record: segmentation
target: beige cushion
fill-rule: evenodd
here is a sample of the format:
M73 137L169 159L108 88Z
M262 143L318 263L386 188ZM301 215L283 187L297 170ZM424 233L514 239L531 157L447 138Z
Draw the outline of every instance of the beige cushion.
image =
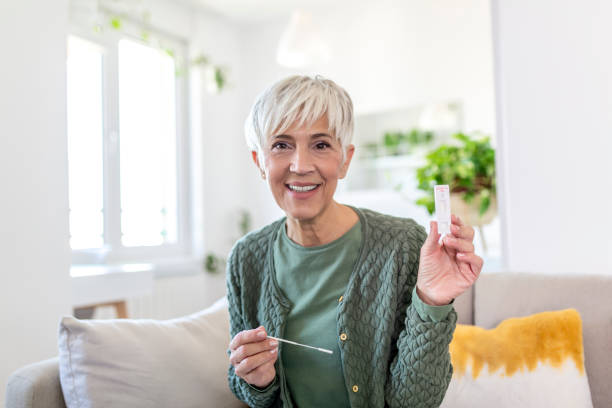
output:
M120 319L116 320L79 320L72 317L64 317L60 323L59 344L60 379L67 408L100 407L214 407L244 407L242 403L235 398L229 389L227 381L228 359L226 352L229 340L227 301L223 299L207 310L184 317L165 321Z
M506 318L526 316L538 312L570 308L575 308L582 316L585 362L594 408L612 407L612 388L609 383L612 376L612 302L612 277L601 275L547 275L520 273L501 273L499 274L481 274L476 283L474 302L474 324L486 328L492 328Z
M454 300L453 305L458 317L457 324L473 324L473 286L463 293Z

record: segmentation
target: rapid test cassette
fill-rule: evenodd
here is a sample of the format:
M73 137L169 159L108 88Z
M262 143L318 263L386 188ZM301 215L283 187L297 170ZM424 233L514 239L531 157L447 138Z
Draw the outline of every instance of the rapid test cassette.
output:
M435 214L438 227L438 232L443 236L450 233L451 217L450 194L448 185L436 185L434 188L435 210Z

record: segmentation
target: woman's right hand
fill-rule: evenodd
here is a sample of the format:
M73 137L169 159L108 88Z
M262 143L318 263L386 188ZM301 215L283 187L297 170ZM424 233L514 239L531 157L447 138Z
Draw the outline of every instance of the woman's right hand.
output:
M241 331L231 340L229 347L231 353L229 358L236 374L250 384L260 388L265 388L274 380L276 373L274 365L278 356L278 344L276 340L271 339L267 339L267 334L264 327L260 325L257 329Z

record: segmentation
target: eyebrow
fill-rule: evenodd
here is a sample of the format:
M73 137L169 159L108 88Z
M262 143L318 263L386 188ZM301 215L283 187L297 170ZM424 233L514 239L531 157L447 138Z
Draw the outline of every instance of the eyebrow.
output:
M315 133L310 136L311 139L314 139L320 137L326 137L330 139L332 139L332 136L326 133ZM283 134L279 134L281 135L276 135L271 139L293 139L293 137L289 135Z

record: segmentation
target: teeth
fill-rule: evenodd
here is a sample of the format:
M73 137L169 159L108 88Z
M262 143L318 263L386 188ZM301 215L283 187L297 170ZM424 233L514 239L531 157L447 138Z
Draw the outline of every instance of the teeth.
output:
M294 191L303 192L310 191L317 187L317 185L305 186L301 187L299 186L289 185L289 188Z

